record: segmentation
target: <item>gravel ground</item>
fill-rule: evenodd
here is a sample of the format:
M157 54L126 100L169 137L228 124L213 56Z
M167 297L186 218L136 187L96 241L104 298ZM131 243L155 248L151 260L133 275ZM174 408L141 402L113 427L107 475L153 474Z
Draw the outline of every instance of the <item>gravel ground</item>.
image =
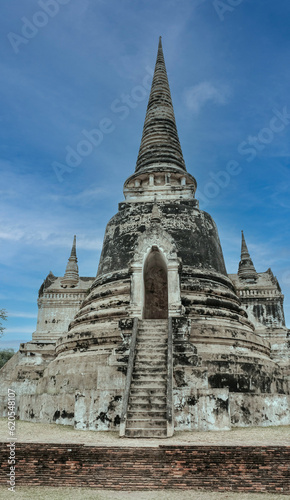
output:
M264 445L281 446L286 445L290 446L290 426L268 427L243 428L235 429L228 431L206 432L176 432L172 438L164 439L135 439L119 438L118 433L114 432L78 431L71 426L65 426L53 424L46 424L16 421L16 436L18 442L77 443L99 446L126 446L135 447L167 445L181 444L186 445L200 445L235 446L248 445L253 446ZM4 442L9 440L7 424L7 419L1 417L0 422L0 441Z
M110 500L285 500L290 498L290 497L285 495L269 494L237 493L225 492L221 493L202 491L182 491L178 490L162 491L155 492L151 491L147 492L117 492L110 490L95 490L83 488L57 488L37 487L33 488L17 487L15 497L13 497L13 493L6 490L6 488L0 487L0 499L6 500L14 498L18 500Z

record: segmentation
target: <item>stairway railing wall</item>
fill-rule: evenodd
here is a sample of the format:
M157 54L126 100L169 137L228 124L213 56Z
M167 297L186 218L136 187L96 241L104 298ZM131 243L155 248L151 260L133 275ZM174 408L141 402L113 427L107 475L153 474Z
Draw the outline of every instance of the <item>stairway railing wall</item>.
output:
M124 437L125 435L127 415L128 406L132 376L133 371L136 352L136 345L138 326L138 318L134 318L133 323L133 328L131 341L130 346L129 356L127 370L125 388L123 398L122 409L120 423L120 437Z
M168 322L168 341L167 364L167 437L171 437L174 433L173 402L173 336L172 321L172 317L169 317Z

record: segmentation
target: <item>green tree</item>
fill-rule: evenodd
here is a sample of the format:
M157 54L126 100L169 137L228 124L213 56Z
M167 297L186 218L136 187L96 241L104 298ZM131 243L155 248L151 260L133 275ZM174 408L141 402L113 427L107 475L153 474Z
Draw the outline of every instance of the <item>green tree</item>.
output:
M0 320L7 320L7 313L5 309L0 309ZM2 324L2 322L0 321L0 337L2 336L5 328Z
M2 349L4 350L0 350L0 368L13 356L14 352L14 350L12 349ZM5 328L2 323L2 321L6 321L7 319L7 313L5 309L0 309L0 337L3 335Z
M0 350L0 370L4 365L14 354L14 350L12 349L2 349L4 350Z

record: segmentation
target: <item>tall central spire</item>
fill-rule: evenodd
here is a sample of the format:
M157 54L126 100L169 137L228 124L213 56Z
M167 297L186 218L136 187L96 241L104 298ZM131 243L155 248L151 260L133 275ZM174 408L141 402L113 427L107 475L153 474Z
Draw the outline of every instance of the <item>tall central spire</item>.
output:
M152 170L157 167L165 167L186 171L186 168L178 136L171 96L163 53L161 38L160 36L157 57L153 79L145 120L140 148L136 165L136 172Z

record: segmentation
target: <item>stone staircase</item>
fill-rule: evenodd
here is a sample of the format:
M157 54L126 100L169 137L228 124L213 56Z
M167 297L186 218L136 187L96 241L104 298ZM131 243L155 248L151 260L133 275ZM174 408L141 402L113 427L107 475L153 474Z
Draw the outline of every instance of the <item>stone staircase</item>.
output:
M167 436L167 358L168 324L168 320L143 320L139 322L136 345L136 353L130 389L125 434L126 437L158 437L162 438Z

